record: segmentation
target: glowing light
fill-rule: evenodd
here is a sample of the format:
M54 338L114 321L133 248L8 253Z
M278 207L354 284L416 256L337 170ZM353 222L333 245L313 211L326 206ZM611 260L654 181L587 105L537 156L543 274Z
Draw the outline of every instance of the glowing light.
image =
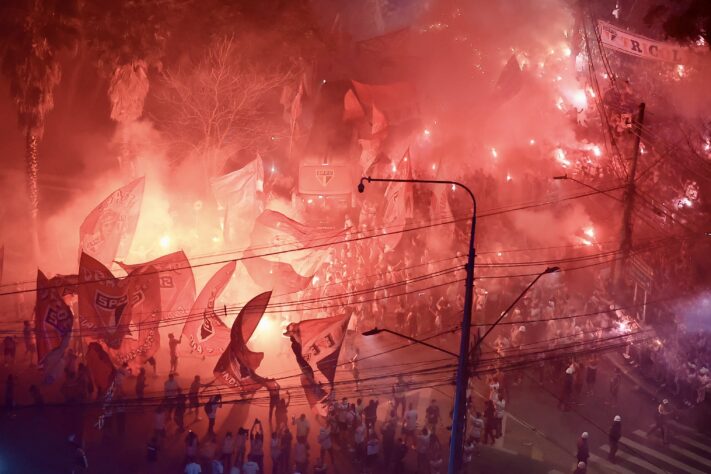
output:
M640 143L640 153L644 155L644 154L648 153L647 152L646 148L643 143Z
M556 75L555 81L559 81L558 82L562 81L562 76L558 75L557 77Z
M587 106L587 98L586 94L584 90L577 90L572 94L571 101L576 109L585 109Z
M321 82L322 84L326 84L327 82L326 78L325 80L324 78Z
M427 137L429 137L431 135L431 131L429 129L425 128L423 131L423 135Z
M594 155L594 156L599 157L602 155L602 152L599 146L595 145L592 147L592 151Z
M679 207L692 207L693 202L687 197L686 197L679 199Z
M323 195L318 195L318 199L323 199Z
M572 55L572 51L570 47L564 46L562 51L564 56L566 57L570 57Z
M700 35L695 43L697 46L702 47L706 45L706 42L704 37Z
M509 174L507 174L506 179L507 182L510 182L512 179L511 175Z
M625 319L616 322L615 325L616 329L619 333L626 334L630 333L631 331L631 325L629 321Z
M456 189L456 185L452 184L451 189L451 191L455 191Z
M685 75L685 66L680 64L676 66L676 72L679 77L679 78L683 78Z
M502 252L497 252L497 256L501 257L502 256Z
M580 240L584 245L588 246L592 246L593 244L593 242L587 239L581 238Z
M594 91L591 87L588 86L586 89L587 92L590 97L595 98L596 96L595 92Z
M397 168L395 164L394 163L391 167L391 170L394 174L397 170Z
M562 111L564 108L564 102L562 98L560 96L556 101L556 106L558 109Z
M583 230L584 234L588 236L589 237L594 238L595 236L594 228L593 227L589 227Z
M608 79L609 77L610 76L606 73L602 73L602 77L605 79Z
M274 173L276 170L275 166L273 164L271 168L271 173Z
M215 243L219 243L220 239L219 236L213 236L212 238L212 242Z
M554 151L554 155L556 160L564 167L567 167L571 165L570 161L566 159L566 155L563 149L557 147Z
M529 141L529 145L535 145L536 141L534 139L530 139Z
M165 249L169 248L171 243L171 239L169 235L164 235L160 238L159 242L159 246L160 244L161 248Z
M318 283L320 280L319 276L317 275L315 275L312 280L313 285L314 284L318 284Z
M436 170L436 164L433 163L431 167L433 169L431 170Z
M707 152L711 151L711 140L707 139L706 140L702 147L705 152Z
M493 157L493 158L497 158L498 157L498 153L496 149L492 147L491 149L491 153Z
M313 203L313 199L309 198L307 201L308 204L312 204Z

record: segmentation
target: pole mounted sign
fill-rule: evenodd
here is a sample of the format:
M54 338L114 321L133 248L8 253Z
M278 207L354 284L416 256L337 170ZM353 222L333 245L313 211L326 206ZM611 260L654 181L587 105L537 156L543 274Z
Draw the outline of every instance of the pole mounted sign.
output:
M598 21L598 28L602 44L608 48L641 58L646 59L671 62L678 64L687 62L690 58L691 48L674 43L657 41L640 35L632 34L609 23L602 21Z

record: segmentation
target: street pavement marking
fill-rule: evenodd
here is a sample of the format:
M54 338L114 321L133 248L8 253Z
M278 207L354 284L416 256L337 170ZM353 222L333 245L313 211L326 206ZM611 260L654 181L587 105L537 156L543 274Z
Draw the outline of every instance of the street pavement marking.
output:
M637 457L624 452L618 450L616 457L638 465L639 466L644 468L651 472L658 474L668 474L668 472L657 467ZM603 445L600 449L608 454L610 451L610 447L607 445Z
M674 427L692 434L706 442L709 445L711 445L711 438L706 436L695 429L680 423L674 420L669 420L668 423Z
M645 453L681 470L693 474L706 474L705 472L694 468L690 466L653 449L631 440L623 437L620 442L632 448Z
M601 467L605 469L603 472L615 471L621 474L638 474L633 471L628 470L622 466L612 463L603 458L591 453L589 458ZM604 446L607 447L607 445ZM609 446L608 449L609 452Z
M699 463L711 467L711 460L698 455L695 453L674 444L670 444L668 447L672 450L677 452L689 458L694 460ZM636 430L633 433L643 438L647 438L647 434L641 430ZM710 452L709 448L704 446L699 443L695 443L700 447ZM680 438L684 435L671 435L673 441L677 438ZM694 444L694 442L688 444ZM686 437L685 438L690 439Z
M701 443L687 436L676 433L671 436L675 439L679 439L690 445L702 450L707 451L705 452L711 453L711 447L707 444Z

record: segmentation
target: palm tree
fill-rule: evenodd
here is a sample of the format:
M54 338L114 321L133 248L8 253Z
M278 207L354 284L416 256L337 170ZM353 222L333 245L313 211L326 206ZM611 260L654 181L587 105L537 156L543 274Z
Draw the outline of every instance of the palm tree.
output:
M33 240L36 256L38 252L37 221L39 206L38 179L38 146L43 135L46 115L53 109L54 103L53 93L61 78L61 67L59 55L62 51L74 50L79 37L77 4L75 0L1 0L0 5L0 51L2 55L2 72L10 82L10 93L17 106L18 123L25 137L25 152L27 187L33 231Z
M135 174L135 165L130 145L131 138L130 133L131 125L143 115L145 101L149 88L149 67L160 68L166 42L171 32L171 25L182 6L182 2L174 1L157 2L153 0L94 0L85 4L82 11L87 42L96 56L99 70L109 80L108 95L111 105L110 117L119 125L121 147L118 159L119 167L130 174Z

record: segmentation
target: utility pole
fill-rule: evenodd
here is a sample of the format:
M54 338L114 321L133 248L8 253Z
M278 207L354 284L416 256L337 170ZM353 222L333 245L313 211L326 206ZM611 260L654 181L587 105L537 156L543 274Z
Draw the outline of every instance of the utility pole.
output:
M641 142L642 128L645 110L645 103L639 104L639 112L633 124L633 132L635 136L631 167L628 176L627 186L624 195L624 207L622 229L622 239L620 247L621 254L621 258L618 262L618 270L612 279L616 289L622 277L622 270L625 266L629 257L632 245L633 223L632 215L636 190L636 185L635 181Z

